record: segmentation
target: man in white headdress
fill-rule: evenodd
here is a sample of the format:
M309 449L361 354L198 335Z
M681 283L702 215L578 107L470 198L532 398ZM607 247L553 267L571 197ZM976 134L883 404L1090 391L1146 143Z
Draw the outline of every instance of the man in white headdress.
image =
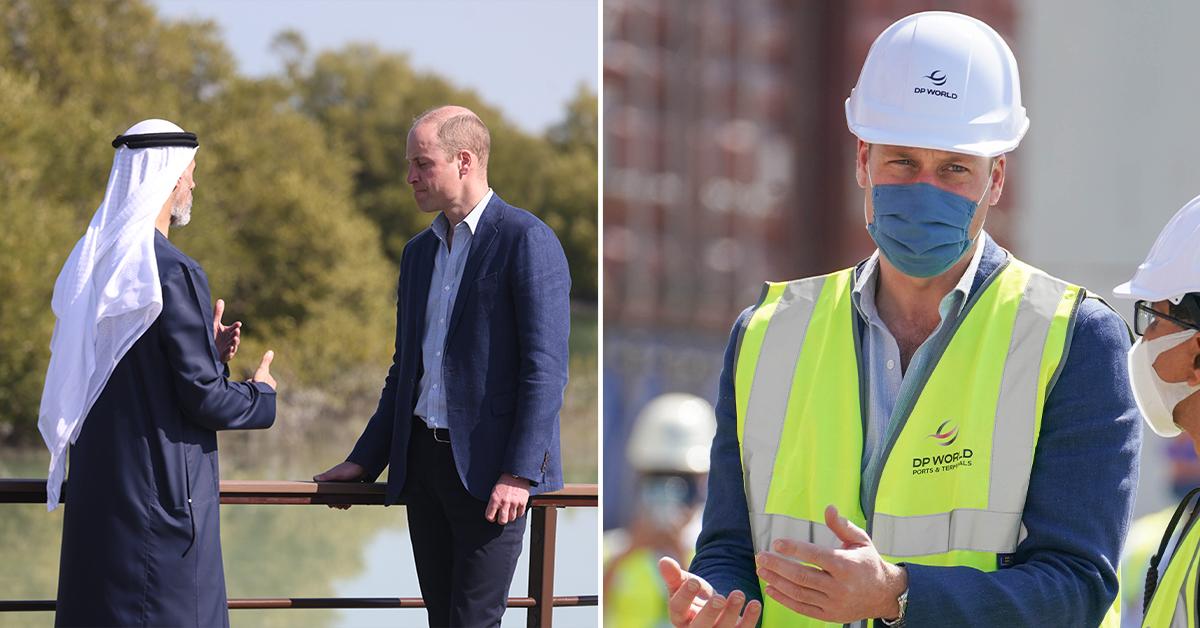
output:
M200 266L168 241L169 227L185 225L190 218L197 137L168 121L150 119L135 125L114 140L115 156L105 195L86 232L73 249L56 282L52 304L57 319L38 424L51 453L48 485L48 508L58 506L69 447L71 464L62 542L56 620L57 626L228 626L228 615L219 538L219 481L216 430L267 428L275 418L275 382L268 370L274 354L268 350L249 382L230 382L225 364L236 354L241 324L222 324L223 301L213 307L206 277Z

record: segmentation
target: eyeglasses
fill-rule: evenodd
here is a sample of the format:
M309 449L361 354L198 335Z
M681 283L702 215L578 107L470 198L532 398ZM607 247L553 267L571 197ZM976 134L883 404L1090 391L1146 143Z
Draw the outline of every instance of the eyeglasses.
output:
M1150 302L1144 300L1140 300L1135 303L1135 324L1134 329L1137 335L1142 336L1153 325L1156 319L1162 319L1170 322L1182 329L1190 329L1200 331L1200 322L1186 320L1155 310ZM1176 310L1176 305L1170 308L1174 313L1189 315L1193 318L1197 318L1191 311L1192 307L1180 308L1182 312Z

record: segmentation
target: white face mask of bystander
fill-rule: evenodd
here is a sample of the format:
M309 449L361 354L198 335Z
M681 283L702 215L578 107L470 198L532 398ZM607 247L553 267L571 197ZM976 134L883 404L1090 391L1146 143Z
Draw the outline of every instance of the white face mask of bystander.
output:
M1185 330L1148 341L1141 337L1133 346L1128 355L1128 367L1133 392L1138 406L1150 428L1159 436L1172 437L1182 432L1173 420L1173 411L1178 404L1200 389L1185 382L1165 382L1152 366L1161 354L1183 343L1199 332L1192 330Z

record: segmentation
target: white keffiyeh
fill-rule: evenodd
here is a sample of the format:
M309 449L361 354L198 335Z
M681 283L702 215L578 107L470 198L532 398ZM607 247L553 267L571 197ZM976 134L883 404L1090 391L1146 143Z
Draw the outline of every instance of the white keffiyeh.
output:
M51 355L39 412L39 429L51 453L47 485L48 511L57 507L65 474L67 446L77 439L85 418L102 391L119 361L156 319L162 310L162 297L155 252L155 222L161 210L198 149L178 146L133 149L121 145L116 151L104 198L83 237L77 242L56 280L51 306L57 318L51 343ZM182 132L181 128L167 121L154 119L135 124L124 135Z

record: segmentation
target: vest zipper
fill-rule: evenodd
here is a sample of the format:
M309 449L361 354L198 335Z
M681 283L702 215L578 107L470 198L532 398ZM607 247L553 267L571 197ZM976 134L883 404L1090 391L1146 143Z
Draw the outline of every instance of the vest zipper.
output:
M1009 265L1012 256L1008 256L971 294L949 331L940 343L932 347L934 368L929 369L917 383L914 394L901 406L894 408L888 424L882 453L873 460L869 461L863 476L861 492L861 504L865 517L866 531L869 535L873 533L873 518L878 489L884 467L896 442L927 383L947 347L974 306L991 285ZM861 342L856 342L856 358L859 363L860 385L860 413L866 422L869 408L862 402L864 398L861 357ZM858 320L854 319L855 329L858 330Z

